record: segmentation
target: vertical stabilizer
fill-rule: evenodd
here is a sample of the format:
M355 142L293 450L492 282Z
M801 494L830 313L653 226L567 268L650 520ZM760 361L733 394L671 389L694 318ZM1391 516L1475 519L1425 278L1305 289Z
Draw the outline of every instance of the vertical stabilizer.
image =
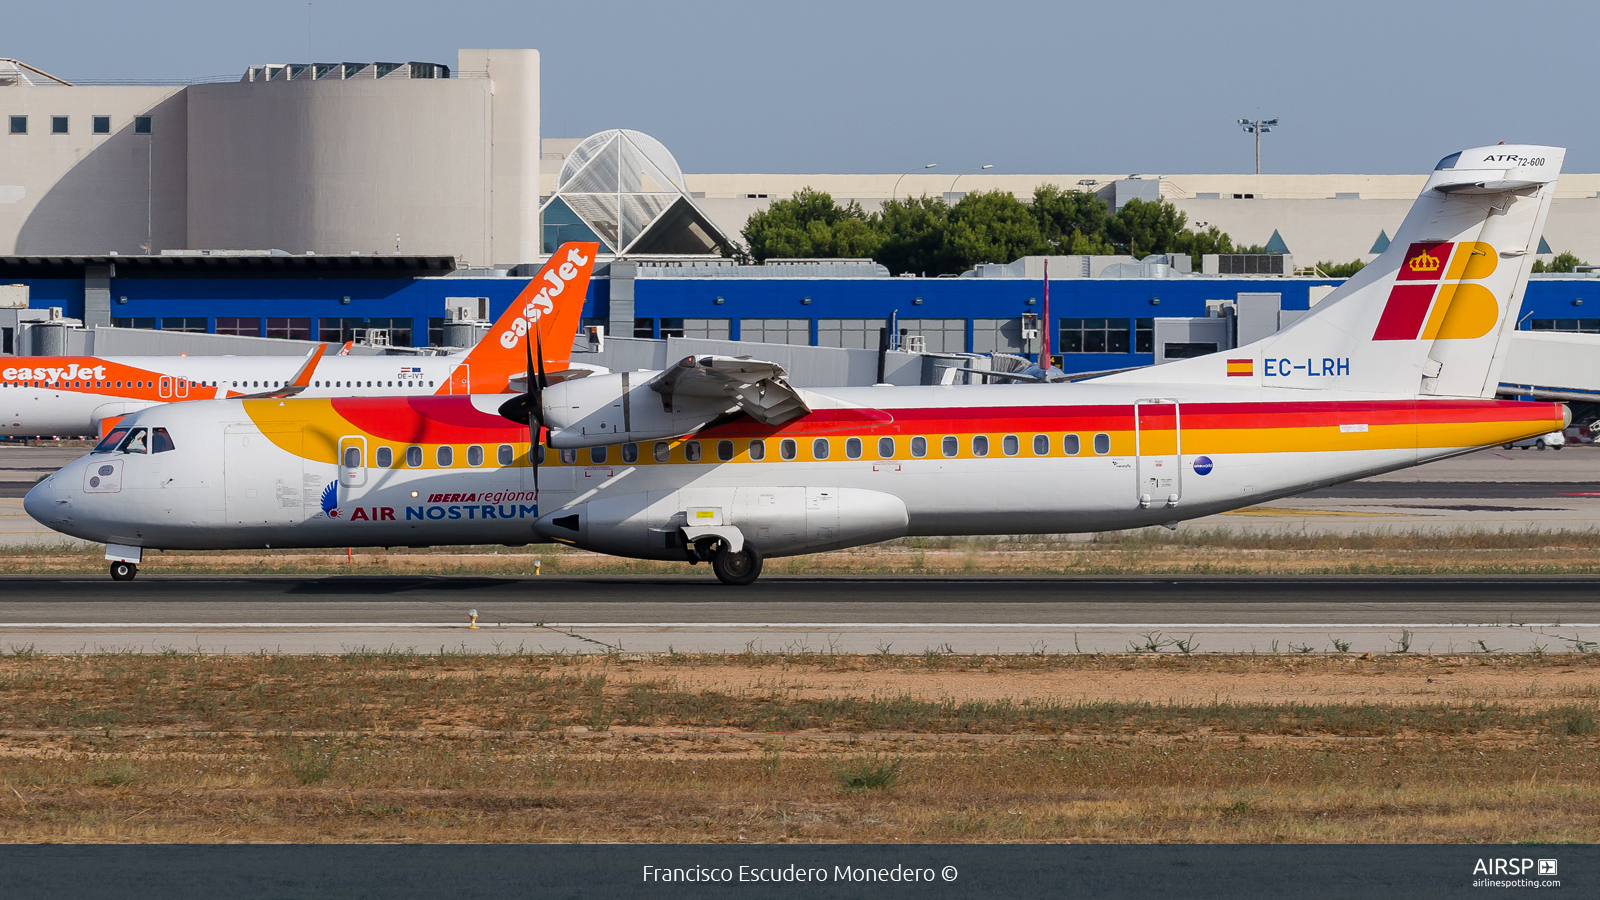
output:
M1107 377L1104 381L1139 383L1227 383L1310 390L1329 389L1393 396L1493 397L1564 157L1563 148L1505 144L1460 151L1441 160L1386 251L1289 327L1254 343L1225 352Z
M471 389L479 394L507 391L510 379L525 374L523 339L531 328L538 328L547 370L560 371L568 366L573 341L578 330L598 247L595 242L564 243L527 285L485 336L463 359L461 364L470 367Z

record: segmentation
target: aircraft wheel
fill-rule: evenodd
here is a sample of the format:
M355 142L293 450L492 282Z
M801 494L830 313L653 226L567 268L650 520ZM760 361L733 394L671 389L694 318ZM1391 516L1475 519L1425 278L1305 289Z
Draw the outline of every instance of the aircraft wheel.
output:
M1513 449L1513 444L1509 443L1508 443L1504 445L1504 449L1508 450Z
M762 572L763 558L756 546L746 542L739 553L731 553L724 544L712 557L713 572L722 583L732 586L740 586L752 584Z
M110 575L113 580L120 581L129 581L133 580L137 573L137 566L132 563L124 561L117 561L110 564Z
M1536 447L1538 451L1542 451L1546 450L1546 442L1542 439L1536 442Z

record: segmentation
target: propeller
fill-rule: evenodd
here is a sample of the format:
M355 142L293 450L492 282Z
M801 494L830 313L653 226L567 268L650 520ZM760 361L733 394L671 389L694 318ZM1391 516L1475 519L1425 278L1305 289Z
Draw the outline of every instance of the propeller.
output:
M499 409L500 416L529 426L529 454L533 472L534 485L536 498L539 490L539 448L546 423L542 401L543 390L549 385L545 371L542 348L542 338L535 328L525 341L527 389L522 393L506 401ZM537 364L534 354L537 346Z

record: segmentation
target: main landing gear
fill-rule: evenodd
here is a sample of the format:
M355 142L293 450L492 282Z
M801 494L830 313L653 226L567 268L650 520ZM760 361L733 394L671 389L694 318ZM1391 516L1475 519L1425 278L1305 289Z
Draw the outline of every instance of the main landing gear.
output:
M722 583L732 586L742 586L752 584L761 574L764 558L754 545L746 542L738 553L729 551L728 546L724 541L712 555L711 562L714 573Z
M138 569L136 564L125 561L117 561L110 564L110 575L113 580L118 581L129 581L133 580L137 573Z

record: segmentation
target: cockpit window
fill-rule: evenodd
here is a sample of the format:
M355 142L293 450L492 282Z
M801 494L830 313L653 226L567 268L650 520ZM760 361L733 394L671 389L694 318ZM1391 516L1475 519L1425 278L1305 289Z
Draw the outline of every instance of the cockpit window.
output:
M96 446L90 453L100 454L112 452L127 434L131 427L127 426L118 426L108 433Z
M133 428L118 449L124 453L132 453L145 454L149 452L148 441L148 428Z
M1436 170L1453 169L1461 154L1459 151L1443 158L1436 166Z
M170 451L175 449L175 445L166 428L157 427L152 430L152 453L160 453Z

